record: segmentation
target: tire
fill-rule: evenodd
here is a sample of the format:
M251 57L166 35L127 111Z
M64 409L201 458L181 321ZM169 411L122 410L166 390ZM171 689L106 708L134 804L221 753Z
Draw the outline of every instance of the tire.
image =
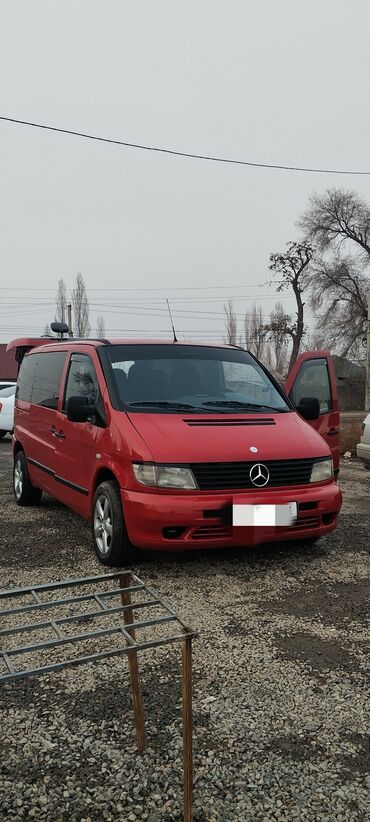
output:
M19 506L35 506L40 504L42 495L42 491L32 485L29 474L26 457L23 451L18 451L15 457L13 472L13 489L16 502Z
M98 487L94 495L92 513L92 531L94 547L99 560L102 564L115 567L126 565L138 554L130 543L125 525L119 489L115 481L104 481Z
M8 432L4 430L0 430L0 439L3 439L6 435Z

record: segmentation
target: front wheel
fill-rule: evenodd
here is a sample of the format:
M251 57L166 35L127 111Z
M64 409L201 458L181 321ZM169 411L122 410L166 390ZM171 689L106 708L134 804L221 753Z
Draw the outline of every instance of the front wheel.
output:
M92 530L94 547L100 563L110 566L120 566L129 562L134 558L136 551L130 543L124 521L120 493L118 487L114 481L105 481L98 486L94 496L92 518Z
M26 458L23 451L19 451L16 455L14 462L13 475L13 487L15 499L18 505L25 506L39 505L42 497L42 491L32 485L29 474Z
M8 432L4 430L0 430L0 439L3 439L6 435Z

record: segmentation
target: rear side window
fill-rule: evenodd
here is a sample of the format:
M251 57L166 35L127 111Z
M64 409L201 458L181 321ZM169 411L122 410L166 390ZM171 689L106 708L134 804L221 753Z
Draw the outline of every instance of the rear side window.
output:
M35 359L37 358L37 365L33 385L31 397L31 403L57 410L62 375L66 357L66 352L52 352L34 355Z
M24 358L20 368L17 385L16 394L17 399L27 402L31 402L31 398L35 377L38 359L38 355L29 355Z

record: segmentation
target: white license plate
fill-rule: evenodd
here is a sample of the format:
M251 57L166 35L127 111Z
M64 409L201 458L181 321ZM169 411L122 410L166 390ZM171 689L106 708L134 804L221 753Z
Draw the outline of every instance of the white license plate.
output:
M291 502L279 505L269 504L233 504L233 526L245 526L249 527L264 526L288 526L293 524L297 517L297 502Z

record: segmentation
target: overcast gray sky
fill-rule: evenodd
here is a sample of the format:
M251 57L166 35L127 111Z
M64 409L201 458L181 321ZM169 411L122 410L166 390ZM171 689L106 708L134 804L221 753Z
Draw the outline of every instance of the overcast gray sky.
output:
M370 8L367 0L262 0L258 2L206 0L144 0L135 3L124 0L11 0L0 0L0 114L120 139L188 151L270 163L370 170L369 144ZM267 314L276 301L275 291L260 287L268 278L268 254L283 249L286 241L298 238L295 222L312 192L335 184L356 190L370 200L370 178L330 176L247 168L173 157L107 145L0 122L0 208L1 242L0 340L5 341L24 332L40 332L54 314L53 300L59 276L72 288L77 270L84 274L91 304L91 325L95 331L97 313L103 314L110 336L158 333L168 328L168 318L161 315L164 295L170 296L177 328L188 336L222 337L222 303L231 296L239 313L248 309L256 296ZM295 302L289 296L283 303L292 310Z

